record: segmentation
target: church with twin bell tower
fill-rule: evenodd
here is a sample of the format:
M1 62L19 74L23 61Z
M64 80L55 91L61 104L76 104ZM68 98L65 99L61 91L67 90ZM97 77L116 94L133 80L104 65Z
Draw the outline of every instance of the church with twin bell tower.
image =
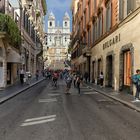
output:
M54 14L51 12L48 17L48 26L46 36L46 48L44 50L44 58L47 58L44 64L44 67L47 68L56 70L60 69L64 69L65 67L65 62L68 56L68 48L70 41L70 33L71 35L70 28L70 17L68 13L66 12L63 18L63 24L61 27L58 21L56 25L56 20Z

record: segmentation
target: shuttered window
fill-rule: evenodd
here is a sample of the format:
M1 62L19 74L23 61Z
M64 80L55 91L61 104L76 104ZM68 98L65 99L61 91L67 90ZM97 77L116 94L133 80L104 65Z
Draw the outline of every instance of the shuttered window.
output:
M86 12L84 12L84 30L86 27Z
M135 8L135 4L136 0L127 0L127 14L131 13Z
M91 7L91 2L89 0L88 8L89 6L88 14L89 18L88 18L90 21L90 17Z
M92 36L93 40L93 44L95 41L95 24L93 22L93 27L92 31L93 29L92 33L93 32Z
M123 0L119 0L119 19L120 21L123 20L124 16L124 1Z
M88 30L88 46L90 46L91 42L91 30Z
M95 42L97 39L97 20L95 23Z
M93 2L94 6L94 13L96 10L97 0L94 0L94 4Z
M101 37L102 33L102 14L99 15L98 24L98 29L99 37Z
M106 30L109 31L111 27L112 15L111 11L112 12L111 2L110 1L107 5L106 10Z

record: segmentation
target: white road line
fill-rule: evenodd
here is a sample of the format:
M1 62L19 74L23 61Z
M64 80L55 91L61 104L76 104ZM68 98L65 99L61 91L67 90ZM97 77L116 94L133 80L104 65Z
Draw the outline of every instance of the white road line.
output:
M55 118L50 118L50 119L38 121L32 122L27 122L22 124L21 126L27 126L39 124L50 122L55 121L57 119Z
M46 116L35 118L33 118L25 120L25 122L36 121L44 119L47 119L56 117L56 115L48 115L50 116Z
M48 96L60 96L60 94L48 94Z
M56 102L58 100L55 98L51 98L53 99L39 99L40 104L42 102Z
M98 94L98 92L84 92L84 94Z

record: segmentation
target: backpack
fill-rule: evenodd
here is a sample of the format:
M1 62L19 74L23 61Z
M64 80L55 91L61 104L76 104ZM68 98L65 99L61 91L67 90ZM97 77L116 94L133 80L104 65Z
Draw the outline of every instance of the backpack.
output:
M58 74L56 73L54 73L53 76L54 79L58 79Z
M71 83L72 81L72 80L71 76L68 76L66 80L67 83Z
M76 83L80 83L81 81L81 79L78 75L76 82Z
M136 74L132 76L132 80L133 84L137 84L138 80L137 75Z

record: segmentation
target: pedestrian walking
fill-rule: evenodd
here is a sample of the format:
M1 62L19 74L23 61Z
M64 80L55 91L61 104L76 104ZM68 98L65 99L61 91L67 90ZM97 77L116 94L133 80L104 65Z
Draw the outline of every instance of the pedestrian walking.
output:
M45 72L43 68L41 72L43 77L45 77Z
M140 87L140 70L138 68L136 71L136 75L135 73L132 77L133 84L135 85L136 89L135 97L135 101L140 101L139 99Z
M24 69L22 67L20 70L20 81L22 85L24 83L25 73Z
M76 86L78 90L78 94L80 95L81 94L80 90L81 78L79 74L76 79Z
M74 74L73 79L74 88L76 88L76 80L77 76L78 75Z
M31 81L32 75L30 71L26 72L26 82L29 86L31 83Z
M36 80L38 80L39 76L39 70L36 70Z
M89 74L86 72L85 71L84 78L87 85L87 83L89 78Z
M55 71L52 76L53 83L54 87L57 87L57 83L59 76L58 72Z
M99 76L99 82L101 87L103 87L104 77L103 72L101 72Z
M65 79L66 83L66 94L70 94L70 92L69 92L71 87L72 81L72 75L68 73L68 74Z

